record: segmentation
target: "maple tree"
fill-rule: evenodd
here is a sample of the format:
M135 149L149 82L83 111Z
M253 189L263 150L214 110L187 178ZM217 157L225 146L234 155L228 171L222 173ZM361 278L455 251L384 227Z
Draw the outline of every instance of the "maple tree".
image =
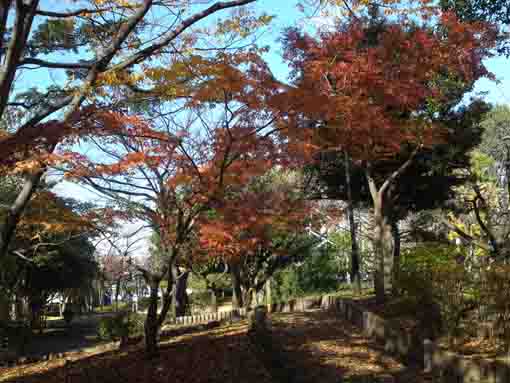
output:
M199 236L201 251L205 251L208 257L212 255L223 260L228 266L232 281L234 307L251 307L252 300L276 271L301 258L308 248L316 244L316 239L302 240L306 227L312 223L310 204L304 192L303 180L298 174L280 169L254 178L250 184L240 185L236 188L230 188L230 193L221 204L216 206L209 216L205 216L201 223Z
M23 185L3 220L0 232L0 258L5 258L18 221L51 162L55 160L54 150L63 139L80 133L91 112L104 105L103 94L98 88L106 84L122 84L132 88L141 77L133 75L149 58L177 55L194 50L215 34L210 31L194 29L200 22L221 11L236 9L257 0L209 1L166 1L141 0L130 2L119 0L106 1L89 0L55 9L46 9L40 0L21 1L3 0L0 4L0 115L2 122L0 133L0 164L2 175L14 168L23 177ZM233 13L229 23L217 26L217 31L227 37L217 48L233 47L234 36L245 34L254 25L261 25L269 20L266 16L257 17L247 12ZM52 79L60 79L56 84L34 88L17 88L17 81L27 72L42 74L49 72ZM63 61L59 55L67 55ZM152 16L158 14L157 22Z
M202 58L202 64L192 68L196 76L188 87L188 99L173 101L180 111L179 115L161 113L149 122L141 116L129 115L116 112L98 112L93 123L102 127L83 139L92 146L91 154L75 153L67 157L66 176L98 191L108 200L122 210L125 218L138 219L157 233L164 258L158 270L149 270L141 265L133 264L143 275L150 288L150 302L145 328L147 352L155 353L157 333L171 305L173 290L183 274L178 272L182 250L200 217L219 203L230 190L248 183L251 178L263 173L279 162L278 143L267 132L277 115L267 105L267 100L276 90L272 77L257 54L240 52L230 55L222 53L212 59ZM157 314L158 287L164 278L168 285L162 297L162 310ZM247 66L249 70L241 71L240 66ZM171 103L162 95L163 102Z
M390 213L387 202L393 185L411 164L421 148L441 141L442 127L431 118L431 106L448 99L443 84L448 81L461 83L465 92L478 78L489 75L481 60L489 55L495 39L495 29L480 23L463 23L450 13L442 13L436 26L417 25L409 20L405 23L379 22L375 17L365 21L353 17L349 23L340 25L338 31L323 32L316 38L291 29L286 36L286 58L293 69L294 88L288 91L288 124L296 130L308 130L311 143L322 149L340 149L346 151L355 163L362 164L372 200L374 211L375 235L374 244L378 264L375 280L378 301L382 302L391 274L391 230L388 220ZM407 146L407 159L385 179L379 181L374 178L374 163L383 158L390 158Z
M403 173L398 183L392 185L391 198L386 201L387 206L391 206L388 220L392 228L394 280L397 278L400 260L400 234L399 223L406 219L410 214L435 209L446 205L454 198L457 187L470 180L463 170L470 167L470 151L480 143L482 133L480 123L489 107L484 102L476 101L469 105L452 109L446 107L435 117L446 129L443 142L428 148L423 148L416 156L413 162ZM346 201L349 206L355 205L364 208L370 207L372 200L362 164L353 164L346 160L345 153L334 151L320 152L318 161L310 166L308 170L314 175L316 182L313 186L313 198L331 198ZM407 153L403 153L390 158L384 158L374 163L373 172L375 178L381 182L402 165L407 159Z

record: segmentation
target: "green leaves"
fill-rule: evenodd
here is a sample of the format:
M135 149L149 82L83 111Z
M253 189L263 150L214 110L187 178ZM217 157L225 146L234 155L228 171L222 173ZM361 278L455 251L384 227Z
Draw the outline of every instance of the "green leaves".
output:
M31 56L35 56L40 53L45 54L52 53L58 51L70 51L77 53L80 36L75 28L75 18L66 18L64 19L48 19L38 25L37 29L35 30L31 41L29 45L29 52Z

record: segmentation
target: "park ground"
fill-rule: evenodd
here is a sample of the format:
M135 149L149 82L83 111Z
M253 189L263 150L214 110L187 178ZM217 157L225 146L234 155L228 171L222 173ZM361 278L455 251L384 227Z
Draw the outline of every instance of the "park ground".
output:
M215 329L161 340L161 350L159 356L151 360L145 359L142 345L134 345L124 350L108 350L108 346L91 351L71 354L64 359L58 359L16 367L0 369L0 382L4 383L70 383L95 382L100 383L127 382L196 382L242 382L250 383L281 382L281 376L270 363L265 363L247 335L248 327L244 320L236 324ZM392 382L407 383L424 381L418 370L405 366L390 356L386 355L379 345L363 336L356 328L330 313L319 311L311 311L303 313L283 313L271 315L271 335L275 348L272 356L280 359L293 382L335 383L342 382L362 383Z

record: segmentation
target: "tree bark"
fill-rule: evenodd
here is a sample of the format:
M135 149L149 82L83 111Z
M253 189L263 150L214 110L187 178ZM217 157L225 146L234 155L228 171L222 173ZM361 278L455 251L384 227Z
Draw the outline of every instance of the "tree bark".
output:
M235 262L231 264L230 263L229 267L231 275L232 289L233 290L232 295L232 305L233 309L238 309L244 307L243 297L241 289L241 283L239 266Z
M400 268L400 259L401 241L398 221L396 219L392 219L391 224L391 228L393 240L393 279L392 284L393 290L393 294L396 295L398 294L398 283Z
M381 192L377 192L374 201L374 219L375 223L374 246L376 261L376 270L374 274L374 285L376 296L376 303L381 304L385 303L386 291L391 285L391 281L393 261L392 240L391 226L388 222L388 218L384 211L383 196Z
M0 233L0 259L3 259L8 253L10 242L15 232L19 220L26 206L30 200L39 183L44 172L44 170L39 171L26 177L22 189L14 202L10 207L5 217Z
M184 274L180 276L176 265L173 269L174 276L173 277L176 282L175 287L173 290L173 305L174 313L175 317L182 316L186 315L186 310L188 303L188 297L186 292L189 273L187 270Z
M145 349L148 356L151 357L155 356L157 353L157 337L159 328L158 323L157 307L158 301L158 293L160 280L152 279L149 284L150 291L148 311L144 326L145 342Z
M9 295L1 291L0 292L0 323L3 322L7 322L10 318L10 299Z
M251 308L253 301L255 291L251 288L249 288L244 291L243 298L244 307L248 310Z
M4 41L4 32L8 23L8 16L10 1L0 7L0 40L6 49L6 53L2 60L3 64L0 68L0 117L2 117L8 102L15 79L18 66L25 51L28 39L32 26L39 0L32 0L29 5L19 1L15 1L15 16L11 31L11 36L7 39L8 45Z
M272 293L271 282L271 278L268 278L265 284L265 292L266 304L270 306L272 305Z
M412 163L417 153L421 149L422 145L418 145L413 151L408 159L384 181L380 188L377 187L375 180L372 175L370 162L365 170L367 180L374 207L375 234L374 239L374 247L377 267L374 276L374 285L376 296L376 302L382 305L385 301L386 289L390 287L391 282L393 261L391 224L390 226L391 207L389 203L390 188Z
M211 293L211 306L213 313L217 313L218 311L218 307L217 292L215 288L213 287L210 289Z
M356 293L360 295L361 291L360 265L359 258L359 251L356 233L356 226L354 218L354 209L352 197L352 190L349 158L347 152L344 152L345 171L347 192L347 208L350 227L351 245L351 269L350 271L351 283Z
M115 296L115 310L118 311L119 311L119 301L120 289L121 281L119 277L116 282L115 289L116 287Z

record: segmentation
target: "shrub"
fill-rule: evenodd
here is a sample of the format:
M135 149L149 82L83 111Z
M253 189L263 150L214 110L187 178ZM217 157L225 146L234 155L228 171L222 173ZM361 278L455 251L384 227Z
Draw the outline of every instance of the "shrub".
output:
M122 312L108 317L102 318L99 323L98 330L98 337L103 340L114 341L121 340L121 347L125 344L130 336L139 335L143 333L143 316L138 314Z
M510 352L510 266L506 265L493 265L488 269L484 270L481 274L480 300L483 304L485 311L493 318L489 318L488 315L484 315L484 319L492 319L494 322L494 327L500 337L504 342L506 347Z
M452 249L448 246L438 246L434 247L425 247L414 249L404 255L397 281L397 290L401 295L417 302L416 313L429 337L434 338L442 332L446 333L450 339L459 334L460 322L464 314L471 309L476 307L476 302L469 298L469 294L472 293L474 285L470 275L462 264L455 261L451 255Z

